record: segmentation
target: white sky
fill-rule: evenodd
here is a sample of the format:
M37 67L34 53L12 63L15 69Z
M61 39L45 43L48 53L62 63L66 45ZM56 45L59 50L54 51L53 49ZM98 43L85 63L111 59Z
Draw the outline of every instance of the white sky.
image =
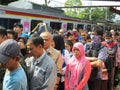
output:
M81 0L83 4L83 6L87 6L90 5L90 6L94 5L98 6L96 5L102 5L100 6L105 5L115 5L113 6L118 5L120 5L120 2L108 1L92 1L88 0L90 1L82 0ZM64 4L66 0L51 0L51 3L48 5L52 6L56 7L55 6L59 7L60 6L64 6ZM28 0L33 2L35 3L42 4L44 4L44 1L46 0ZM50 0L48 0L48 1L49 1Z

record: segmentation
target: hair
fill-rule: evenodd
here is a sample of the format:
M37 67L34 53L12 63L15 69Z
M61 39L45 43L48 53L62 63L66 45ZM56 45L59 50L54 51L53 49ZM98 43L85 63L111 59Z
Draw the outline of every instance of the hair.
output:
M110 31L106 31L104 35L106 36L104 37L112 37L112 35Z
M119 32L116 31L114 34L114 36L119 36Z
M0 36L5 37L3 36L7 36L7 32L5 28L0 28Z
M35 46L42 45L42 48L44 46L44 42L42 38L43 37L37 36L33 36L28 39L29 41L30 39Z
M21 23L17 22L18 23L14 23L13 27L15 27L20 26L18 27L23 28L23 25Z
M62 37L63 36L61 36L57 34L53 34L53 39L55 43L55 49L63 51L62 50L66 47L64 45L64 41Z
M79 33L79 30L76 26L75 28L72 29L75 30L73 29L77 30Z
M65 40L64 43L68 43L66 44L70 45L71 49L73 46L73 45L71 41L69 40Z
M16 40L18 36L17 33L10 29L7 29L7 33L10 34L12 34L14 39Z
M86 39L91 39L90 34L87 34Z
M97 25L98 26L94 26L92 29L92 32L96 32L97 34L98 35L103 36L103 32L102 27Z

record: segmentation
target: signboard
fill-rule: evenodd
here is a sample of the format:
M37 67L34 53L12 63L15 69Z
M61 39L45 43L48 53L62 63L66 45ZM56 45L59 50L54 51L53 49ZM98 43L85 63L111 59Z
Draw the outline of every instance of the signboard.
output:
M24 22L24 29L23 29L25 33L28 33L30 28L29 27L29 22Z

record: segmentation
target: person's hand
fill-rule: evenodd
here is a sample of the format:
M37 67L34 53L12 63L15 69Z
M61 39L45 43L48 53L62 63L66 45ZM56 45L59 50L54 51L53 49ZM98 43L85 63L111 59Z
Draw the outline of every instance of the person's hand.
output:
M58 89L58 85L56 84L54 88L54 90L57 90Z
M117 63L119 70L120 68L120 62Z
M102 74L107 74L107 72L108 74L107 69L103 69L101 70Z
M37 26L38 27L42 24L40 23L38 23Z

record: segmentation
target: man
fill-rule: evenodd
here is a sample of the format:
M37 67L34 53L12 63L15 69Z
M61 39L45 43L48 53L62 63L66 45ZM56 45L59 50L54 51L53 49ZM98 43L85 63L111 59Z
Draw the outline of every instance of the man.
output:
M6 70L3 82L3 89L1 90L27 90L27 79L25 73L23 69L20 65L19 63L20 57L20 48L16 41L12 40L13 39L9 39L7 40L6 40L0 44L0 61L1 67L6 68Z
M16 33L12 30L11 29L7 29L7 35L8 39L12 39L16 40L17 38L17 33Z
M81 35L82 39L83 40L79 41L85 45L87 37L87 31L83 30L82 32L81 30Z
M28 72L29 88L31 90L53 90L55 85L57 75L56 72L56 68L55 64L52 59L48 56L43 47L43 45L44 43L42 38L38 36L39 37L34 36L32 37L30 37L27 42L27 46L28 54L32 55L34 57L29 57L31 58L27 59L26 63L28 70L27 68Z
M5 28L1 26L0 27L0 44L7 39L7 32ZM5 68L0 68L0 89L2 89L3 78L5 73Z
M21 36L26 36L24 37L29 38L29 35L25 33L21 32L23 31L23 25L20 23L14 23L13 30L16 34L17 32L18 38Z
M106 59L108 55L107 52L107 48L103 46L102 46L101 42L101 38L103 34L102 29L101 27L97 26L95 26L94 28L93 26L91 38L91 42L90 46L91 45L90 47L86 52L87 59L90 60L92 68L92 70L90 78L88 83L89 87L90 90L100 90L101 84L100 69L103 63ZM85 49L86 51L86 46Z
M81 41L82 39L81 35L79 34L79 30L77 28L73 28L73 30L72 30L75 36L76 40L77 41Z
M55 87L55 89L53 90L57 90L59 84L62 71L62 56L60 52L61 51L59 51L52 47L52 39L53 41L52 36L50 32L43 32L39 35L43 38L44 42L44 48L48 54L54 61L56 65L57 69L57 81Z
M62 35L66 32L65 31L64 29L60 29L58 33L60 34L58 35L64 36Z
M7 33L6 29L0 28L0 44L7 39Z
M114 81L115 65L116 61L116 57L117 45L115 41L113 40L112 35L110 31L105 32L105 36L104 34L105 38L105 41L101 43L103 44L103 45L107 47L108 51L107 50L108 56L106 60L105 63L108 73L108 90L112 90L113 89Z

